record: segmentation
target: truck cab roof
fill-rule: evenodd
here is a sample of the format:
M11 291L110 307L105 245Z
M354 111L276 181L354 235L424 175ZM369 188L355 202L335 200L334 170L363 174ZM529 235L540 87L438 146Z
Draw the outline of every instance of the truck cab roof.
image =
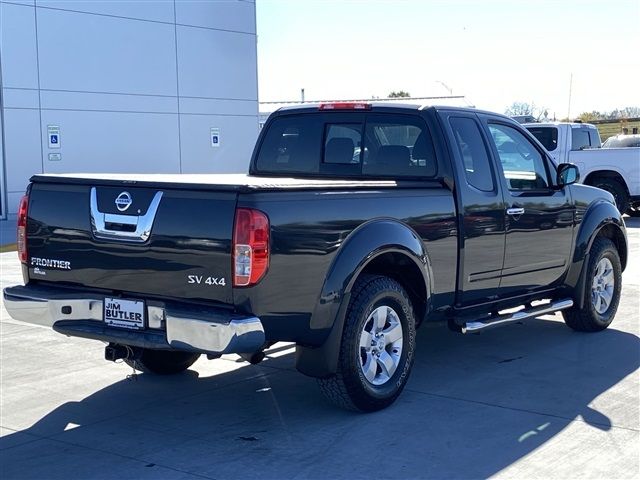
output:
M525 127L554 127L567 126L571 128L598 128L594 124L578 122L546 122L542 123L537 122L533 123L526 123L522 125Z
M273 115L285 113L309 113L321 110L332 111L371 111L388 112L408 110L413 111L431 110L436 111L455 111L477 113L501 117L514 121L510 117L492 112L470 107L462 107L446 105L418 104L403 102L372 101L372 102L354 101L342 102L309 103L284 106L273 112ZM331 104L338 107L330 108Z

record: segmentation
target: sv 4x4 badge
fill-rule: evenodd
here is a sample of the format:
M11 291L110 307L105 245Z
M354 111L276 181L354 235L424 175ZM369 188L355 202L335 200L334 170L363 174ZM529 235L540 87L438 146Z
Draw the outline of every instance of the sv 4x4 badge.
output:
M213 277L209 276L207 277L195 275L188 275L188 284L204 284L214 286L226 286L226 281L224 277L220 278Z

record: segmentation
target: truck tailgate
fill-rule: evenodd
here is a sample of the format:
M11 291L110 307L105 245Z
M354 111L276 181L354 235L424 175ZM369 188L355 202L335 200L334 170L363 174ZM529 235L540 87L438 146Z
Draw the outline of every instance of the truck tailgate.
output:
M192 190L185 188L125 185L118 181L81 184L61 181L57 182L33 182L30 194L27 234L29 278L33 281L59 285L80 286L109 290L117 295L136 295L211 301L227 304L233 304L231 280L231 245L237 193L231 189Z

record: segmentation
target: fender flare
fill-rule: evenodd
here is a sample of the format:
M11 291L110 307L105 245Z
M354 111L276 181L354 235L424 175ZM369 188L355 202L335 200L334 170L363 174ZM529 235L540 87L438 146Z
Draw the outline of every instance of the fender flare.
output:
M393 219L377 219L362 224L349 235L335 257L329 269L320 295L310 322L310 329L315 330L326 330L324 342L319 346L307 346L297 345L296 350L296 367L301 373L315 377L326 377L336 372L339 352L347 309L351 296L351 291L358 277L370 263L381 255L389 253L399 253L410 259L421 271L426 289L425 298L430 298L433 278L430 261L421 239L408 225Z
M605 229L613 229L613 233L620 240L615 242L619 250L623 271L626 266L628 254L628 246L626 238L626 228L621 214L614 205L604 200L600 200L590 205L584 214L578 231L576 235L571 264L564 283L572 290L577 293L575 300L578 307L582 308L584 304L584 287L586 279L586 271L584 267L588 264L590 251L596 237Z

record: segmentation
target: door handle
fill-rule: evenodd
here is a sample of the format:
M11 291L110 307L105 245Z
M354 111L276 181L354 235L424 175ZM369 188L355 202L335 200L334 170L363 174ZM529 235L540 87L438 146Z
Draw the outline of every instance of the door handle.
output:
M506 212L508 215L517 216L524 214L525 210L524 208L518 207L514 207L512 208L508 208Z

